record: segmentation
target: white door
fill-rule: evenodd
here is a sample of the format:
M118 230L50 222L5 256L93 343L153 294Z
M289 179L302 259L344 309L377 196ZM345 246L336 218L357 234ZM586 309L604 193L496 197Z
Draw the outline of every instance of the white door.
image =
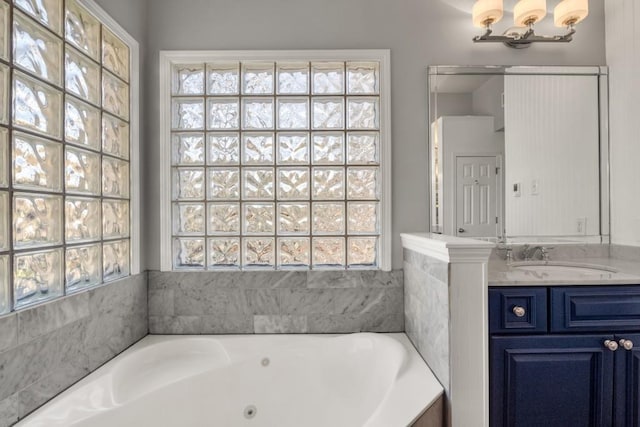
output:
M496 237L498 233L498 178L498 163L496 157L473 156L458 156L456 160L457 169L456 176L456 235L463 237Z

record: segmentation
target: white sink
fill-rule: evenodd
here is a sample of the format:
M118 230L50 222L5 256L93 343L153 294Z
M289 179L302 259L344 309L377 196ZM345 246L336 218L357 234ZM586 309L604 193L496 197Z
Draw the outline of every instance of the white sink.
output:
M558 277L609 277L613 274L618 273L615 269L605 266L589 264L541 262L537 263L524 262L522 263L514 263L510 265L510 270L515 273L519 273L525 276L534 277L540 279Z

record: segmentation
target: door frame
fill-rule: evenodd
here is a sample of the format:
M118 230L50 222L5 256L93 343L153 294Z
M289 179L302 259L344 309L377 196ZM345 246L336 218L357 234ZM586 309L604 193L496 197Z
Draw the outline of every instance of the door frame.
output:
M457 229L457 201L458 191L457 184L458 180L457 173L457 162L459 157L486 157L495 158L498 169L498 173L496 173L496 211L498 215L498 222L496 225L496 238L501 239L504 235L504 218L505 214L504 207L504 156L502 153L490 152L453 152L450 158L450 170L452 171L453 179L452 210L449 214L449 222L451 225L451 235L458 236Z

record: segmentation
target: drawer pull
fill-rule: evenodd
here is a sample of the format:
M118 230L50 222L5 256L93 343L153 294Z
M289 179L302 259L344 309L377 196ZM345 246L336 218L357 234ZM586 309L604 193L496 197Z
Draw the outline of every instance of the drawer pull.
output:
M512 311L514 314L516 316L520 318L524 317L526 315L526 311L524 307L520 306L514 306L512 310Z
M618 349L618 344L616 341L612 340L605 340L604 342L604 346L611 351L614 352Z
M625 350L629 351L633 349L634 344L631 340L621 339L619 342L620 346L622 346Z

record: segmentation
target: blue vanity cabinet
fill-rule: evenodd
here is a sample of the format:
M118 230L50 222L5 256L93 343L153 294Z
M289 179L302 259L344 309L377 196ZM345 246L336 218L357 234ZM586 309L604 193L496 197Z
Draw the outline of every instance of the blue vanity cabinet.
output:
M542 426L599 427L640 427L640 285L621 286L595 286L490 288L489 293L490 373L490 426L495 427L538 427Z

